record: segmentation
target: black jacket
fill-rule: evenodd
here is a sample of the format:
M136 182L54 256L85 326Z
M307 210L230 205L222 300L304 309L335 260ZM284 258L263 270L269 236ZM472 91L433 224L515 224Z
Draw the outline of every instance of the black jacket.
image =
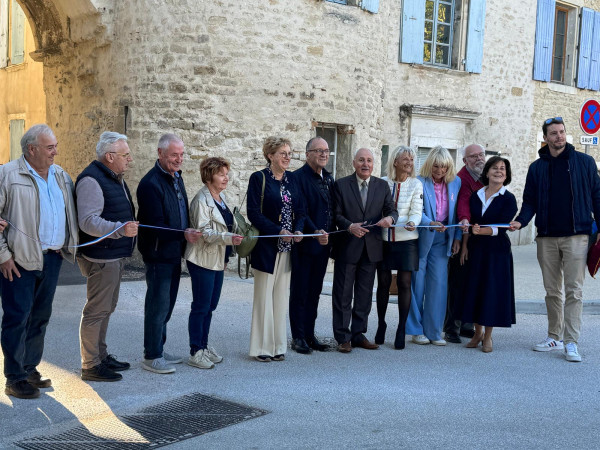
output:
M174 178L159 167L157 162L153 168L143 177L138 186L136 193L138 204L138 219L141 224L151 225L182 230L177 193L174 186ZM138 248L145 262L152 263L166 263L173 264L180 263L186 246L186 242L182 231L175 231L159 230L140 227L139 231ZM185 200L187 220L189 224L189 209L188 200L182 178L179 177L181 192Z
M564 152L567 152L572 194L571 208L573 216L574 234L591 234L593 220L592 211L596 221L600 221L600 181L595 160L590 156L575 150L574 146L567 143ZM523 202L520 213L515 219L523 227L527 225L535 214L536 215L535 224L538 229L538 234L543 236L548 234L549 228L549 222L553 219L549 217L550 167L550 154L546 145L538 151L540 157L530 165L527 175L523 196Z

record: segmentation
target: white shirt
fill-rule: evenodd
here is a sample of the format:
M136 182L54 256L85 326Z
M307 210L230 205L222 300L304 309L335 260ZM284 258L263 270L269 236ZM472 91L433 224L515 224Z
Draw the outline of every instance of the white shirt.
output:
M484 187L477 191L477 194L482 203L482 216L483 216L495 197L502 195L506 192L506 187L504 186L501 187L500 190L491 196L486 201L485 197L485 193L488 187L484 185ZM492 236L497 236L498 232L498 227L491 227L492 231L493 231Z

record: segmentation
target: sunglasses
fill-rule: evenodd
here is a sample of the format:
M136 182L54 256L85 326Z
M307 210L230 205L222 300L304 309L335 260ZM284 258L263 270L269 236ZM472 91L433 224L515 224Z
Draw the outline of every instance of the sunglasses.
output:
M561 117L553 117L555 118L550 118L545 121L544 123L547 125L553 123L563 123L563 118Z

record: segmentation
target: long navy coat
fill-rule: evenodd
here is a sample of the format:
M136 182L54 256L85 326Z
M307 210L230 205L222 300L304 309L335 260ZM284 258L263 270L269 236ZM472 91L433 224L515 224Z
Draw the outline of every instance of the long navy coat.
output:
M498 236L469 235L469 277L467 282L463 315L463 323L475 323L485 326L509 327L516 322L515 308L513 260L511 249L511 245L506 228L498 228ZM482 203L475 191L470 198L471 224L490 224L509 223L517 212L517 201L512 193L505 191L505 193L494 198L483 216L482 213Z

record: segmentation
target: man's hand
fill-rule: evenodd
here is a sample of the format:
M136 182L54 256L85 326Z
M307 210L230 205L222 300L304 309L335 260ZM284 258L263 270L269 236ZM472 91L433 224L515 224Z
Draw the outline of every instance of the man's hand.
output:
M452 246L452 255L455 255L460 251L461 247L461 240L455 239L454 240Z
M304 234L300 231L296 231L295 233L294 231L294 235L300 235L295 237L294 238L294 242L297 243L301 241L302 241L303 237L302 234Z
M388 216L388 217L383 218L375 224L378 226L384 228L388 228L392 227L393 223L393 221L392 217Z
M232 237L232 241L233 245L238 245L242 242L244 237L240 235L235 235Z
M432 221L429 226L432 228L435 228L435 230L441 233L441 232L445 232L446 228L441 222L436 221Z
M198 230L191 228L187 228L184 233L184 236L187 242L194 244L199 240L202 235L202 233Z
M520 222L516 221L512 221L511 223L510 221L510 227L509 231L515 231L520 229L522 225Z
M284 229L282 229L279 234L283 236L290 236L288 237L282 237L281 239L285 242L291 242L293 234L289 231Z
M11 257L10 259L0 265L0 272L1 270L3 276L11 282L13 281L13 273L19 278L21 277L20 273L16 266L14 262L14 259Z
M353 235L358 238L362 238L366 233L369 233L369 229L365 228L362 227L362 225L367 222L362 222L364 223L353 223L349 226L348 231Z
M135 221L131 221L126 223L126 224L123 228L123 234L127 237L133 237L137 236L138 232L138 226L139 222Z
M5 220L0 218L0 232L3 232L8 224L7 223Z
M468 228L469 222L467 219L464 219L459 222L460 228L463 232L468 232Z
M324 230L320 229L321 230L315 230L315 234L321 234L320 236L316 237L316 238L320 245L324 245L323 246L328 244L328 235Z

